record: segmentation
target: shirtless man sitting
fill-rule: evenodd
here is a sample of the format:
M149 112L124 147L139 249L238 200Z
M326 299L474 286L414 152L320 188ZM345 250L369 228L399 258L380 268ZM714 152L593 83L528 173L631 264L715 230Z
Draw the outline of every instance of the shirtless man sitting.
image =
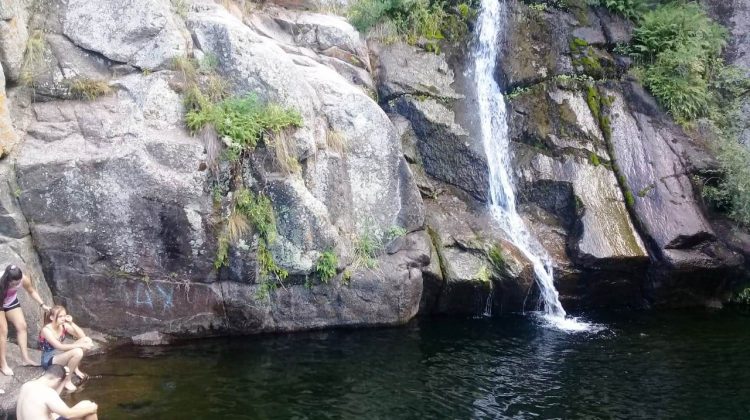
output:
M80 402L71 408L61 400L59 393L62 389L67 373L65 367L58 365L51 365L40 378L25 383L21 388L17 403L16 415L18 420L78 419L91 420L97 420L97 405L91 401L85 400Z

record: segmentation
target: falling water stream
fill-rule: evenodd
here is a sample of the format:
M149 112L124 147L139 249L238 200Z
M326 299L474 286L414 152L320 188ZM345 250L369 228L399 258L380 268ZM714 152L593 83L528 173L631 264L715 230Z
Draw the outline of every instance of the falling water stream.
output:
M502 229L507 232L515 246L532 262L536 279L540 289L543 308L542 317L552 325L565 330L588 330L588 325L566 316L553 283L553 274L552 265L544 250L530 233L516 209L516 201L511 176L508 170L511 163L505 101L500 88L494 77L498 54L498 44L500 33L504 26L505 14L505 0L483 0L476 31L476 40L473 52L474 67L473 74L476 90L482 139L489 167L490 205L492 213Z

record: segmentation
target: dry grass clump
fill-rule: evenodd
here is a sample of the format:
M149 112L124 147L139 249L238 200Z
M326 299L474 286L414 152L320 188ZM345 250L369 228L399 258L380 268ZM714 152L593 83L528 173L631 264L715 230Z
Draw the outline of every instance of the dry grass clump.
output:
M348 147L348 142L345 136L341 132L334 130L329 130L326 137L328 149L342 156L343 156Z
M24 57L22 63L20 79L21 83L24 85L33 87L40 72L41 67L44 62L44 54L46 47L46 41L44 33L40 30L34 30L30 35L27 41Z
M79 99L91 101L101 96L111 93L112 91L107 81L103 80L84 78L78 78L80 79L75 79L69 82L70 91L73 96Z

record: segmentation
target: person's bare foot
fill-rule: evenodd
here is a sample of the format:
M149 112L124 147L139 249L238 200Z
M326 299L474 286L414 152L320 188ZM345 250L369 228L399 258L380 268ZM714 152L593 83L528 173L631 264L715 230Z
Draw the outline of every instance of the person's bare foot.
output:
M14 373L12 369L8 366L2 366L1 368L0 366L0 370L4 375L9 376L14 376Z
M38 362L34 362L33 360L27 358L23 360L23 365L26 366L33 366L37 367L42 365Z
M67 382L64 387L67 391L73 392L77 390L77 387L71 382Z
M76 375L82 380L80 381L86 381L89 377L89 375L83 372L79 369L76 369L75 374Z

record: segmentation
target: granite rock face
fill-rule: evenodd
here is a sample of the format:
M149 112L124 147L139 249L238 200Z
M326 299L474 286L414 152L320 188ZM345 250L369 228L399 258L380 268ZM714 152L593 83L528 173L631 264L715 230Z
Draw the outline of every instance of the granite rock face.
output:
M67 1L63 17L63 34L82 49L97 52L114 61L131 65L143 69L158 69L165 68L173 57L184 55L188 46L188 41L171 10L170 0L128 0L124 1L108 0L93 2L82 0Z
M213 2L195 1L183 21L165 1L142 4L138 19L125 19L139 4L69 2L56 10L64 25L46 35L49 70L39 76L45 101L31 103L17 115L24 126L16 167L23 215L28 218L48 284L82 323L122 337L149 332L191 336L305 329L342 325L376 325L408 322L417 312L422 292L421 267L430 263L430 246L423 229L424 207L392 122L369 94L367 75L369 51L357 32L341 18L273 9L241 19ZM162 69L192 45L194 56L215 56L218 73L228 80L233 95L255 94L263 100L298 110L305 123L292 134L289 155L300 163L300 172L280 172L267 145L260 147L242 164L248 169L237 175L245 185L267 194L277 217L278 236L269 248L276 262L290 273L289 282L266 297L255 254L258 237L251 232L230 247L230 265L217 271L214 267L218 233L225 222L214 204L213 175L207 168L206 146L200 136L192 137L184 127L180 73ZM93 101L72 100L63 88L71 77L105 80L113 92ZM357 240L366 233L379 245L377 269L352 267ZM338 278L331 284L315 284L315 262L326 249L339 255ZM401 240L401 246L384 249L386 233L396 227L410 233ZM87 27L80 24L86 18L96 21ZM227 175L225 164L217 176ZM330 146L334 136L339 146ZM133 67L150 70L133 72Z

